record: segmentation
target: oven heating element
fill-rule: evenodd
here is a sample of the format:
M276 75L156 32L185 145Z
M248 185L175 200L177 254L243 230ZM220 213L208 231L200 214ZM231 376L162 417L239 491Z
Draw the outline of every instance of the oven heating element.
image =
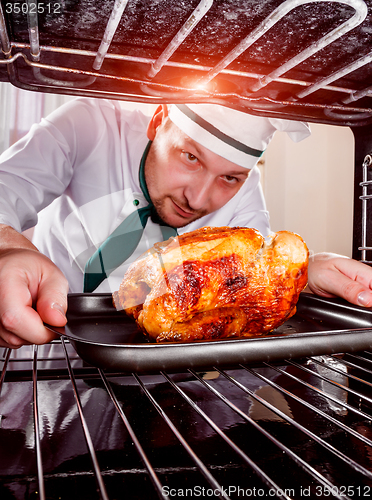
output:
M2 53L0 61L5 77L16 86L31 90L156 103L165 102L223 102L246 111L280 117L290 115L294 118L352 126L371 123L371 68L372 53L370 49L371 20L368 11L369 0L286 0L280 3L268 0L259 7L252 1L242 0L233 6L228 1L204 0L184 3L168 2L166 8L156 7L160 2L124 0L89 2L71 2L64 0L9 2L3 0L0 4L0 34ZM142 46L137 44L137 33L146 33ZM360 45L351 50L358 36ZM101 11L100 20L96 21L97 11ZM311 26L306 20L313 17Z
M306 495L311 498L368 498L372 493L372 441L371 418L372 352L331 356L311 357L297 361L283 361L280 365L267 363L255 367L241 366L231 370L211 369L205 373L191 370L181 374L158 373L153 375L121 374L84 366L66 340L53 342L54 359L41 357L36 346L31 357L18 352L4 351L0 403L2 440L0 498L69 498L84 499L145 498L198 497L203 488L207 496L214 498L247 498L254 490L257 496L291 499ZM7 413L9 394L23 395L22 403L18 402L18 418L12 420ZM18 448L20 441L25 441L22 453Z

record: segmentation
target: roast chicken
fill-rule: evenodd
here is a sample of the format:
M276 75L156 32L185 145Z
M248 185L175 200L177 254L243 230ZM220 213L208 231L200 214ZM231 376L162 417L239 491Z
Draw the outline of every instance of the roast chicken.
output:
M152 342L187 342L235 337L246 337L262 335L273 330L294 314L299 295L307 282L308 248L300 236L286 231L277 232L265 240L255 229L222 227L217 228L205 227L157 244L131 265L126 273L118 291L113 296L115 306L134 318Z

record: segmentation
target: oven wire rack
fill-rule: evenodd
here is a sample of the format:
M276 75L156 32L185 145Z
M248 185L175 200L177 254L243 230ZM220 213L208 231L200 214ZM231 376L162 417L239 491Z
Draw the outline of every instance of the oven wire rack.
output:
M298 498L308 493L311 498L368 498L372 493L372 439L371 420L372 352L367 352L283 361L280 365L265 363L254 367L244 366L230 370L215 368L200 373L193 370L177 374L162 372L150 375L112 373L84 365L67 341L53 341L53 358L38 354L38 347L34 346L32 355L9 350L4 352L0 388L1 433L18 431L27 436L25 446L34 464L25 466L18 453L13 464L8 456L0 459L1 477L0 488L13 493L15 498L50 498L70 498L109 499L122 498L119 492L126 491L125 498L165 498L190 491L196 496L202 491L212 498L236 498L254 491L259 495L285 499ZM7 411L8 406L30 408L26 425L17 429L20 421ZM28 394L24 400L10 400L18 394ZM136 411L131 400L132 396L141 409ZM80 452L83 464L75 465ZM62 434L61 441L55 440L55 434ZM69 403L64 405L61 397L68 399ZM133 478L142 478L138 485ZM114 461L106 457L114 454Z

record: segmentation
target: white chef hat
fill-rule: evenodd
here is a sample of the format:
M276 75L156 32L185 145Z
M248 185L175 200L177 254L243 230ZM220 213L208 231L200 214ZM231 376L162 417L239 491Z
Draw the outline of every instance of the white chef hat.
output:
M285 131L293 141L297 142L311 135L309 124L303 122L263 117L252 115L219 105L211 104L172 104L169 109L169 117L173 123L192 139L213 152L236 164L250 169L254 167L272 138L276 130Z

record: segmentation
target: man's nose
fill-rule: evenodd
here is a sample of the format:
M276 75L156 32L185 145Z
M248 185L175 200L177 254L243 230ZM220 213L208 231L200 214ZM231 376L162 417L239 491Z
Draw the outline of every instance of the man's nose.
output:
M187 199L189 206L194 210L199 210L205 208L207 206L213 191L213 180L212 176L202 175L197 178L193 179L188 185L184 191L185 196Z

